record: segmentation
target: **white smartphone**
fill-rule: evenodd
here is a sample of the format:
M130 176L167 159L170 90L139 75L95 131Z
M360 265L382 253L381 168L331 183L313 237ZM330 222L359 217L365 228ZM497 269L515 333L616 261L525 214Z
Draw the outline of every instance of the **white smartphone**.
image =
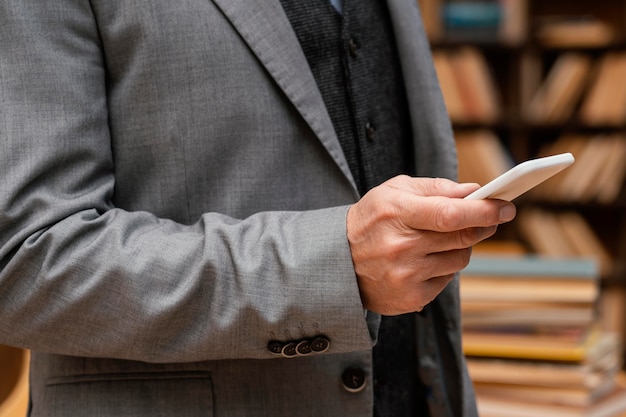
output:
M570 153L564 153L530 160L521 163L512 168L464 198L474 200L490 198L499 199L510 201L561 171L570 165L574 162L574 156Z

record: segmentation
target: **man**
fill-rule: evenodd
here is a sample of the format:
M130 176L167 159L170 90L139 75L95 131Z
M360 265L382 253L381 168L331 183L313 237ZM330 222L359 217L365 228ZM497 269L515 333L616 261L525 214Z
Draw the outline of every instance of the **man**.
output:
M387 406L399 379L391 374L388 386L377 377L386 367L373 364L372 348L379 335L380 315L411 317L416 368L409 398L424 416L472 416L476 410L460 347L457 272L467 264L471 245L494 234L496 225L514 217L514 206L502 201L462 201L477 185L452 183L456 164L452 136L414 0L389 0L374 28L385 37L368 36L368 21L384 2L344 2L341 16L328 17L321 0L311 12L330 24L323 32L341 30L342 60L317 69L315 54L324 51L307 32L306 18L294 2L271 0L122 1L118 0L1 0L0 5L0 120L2 181L0 197L0 342L32 349L30 416L291 416L296 415L367 416ZM377 58L390 38L397 49L392 55L380 103L355 86L371 81L370 69L386 66ZM387 165L418 177L393 176ZM349 82L332 95L339 74ZM388 330L377 346L394 342ZM386 131L400 148L387 144ZM375 43L374 56L367 49L369 40ZM346 36L351 28L359 37Z

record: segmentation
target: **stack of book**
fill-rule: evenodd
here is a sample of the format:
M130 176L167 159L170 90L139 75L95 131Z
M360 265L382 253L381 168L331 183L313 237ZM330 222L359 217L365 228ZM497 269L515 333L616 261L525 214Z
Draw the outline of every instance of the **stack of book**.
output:
M607 417L618 416L626 411L626 384L621 375L621 347L617 336L598 327L597 304L600 294L599 273L596 261L581 258L563 259L539 257L535 255L499 256L474 255L468 267L461 272L461 295L464 347L470 373L476 389L479 410L482 417L558 417L562 416Z

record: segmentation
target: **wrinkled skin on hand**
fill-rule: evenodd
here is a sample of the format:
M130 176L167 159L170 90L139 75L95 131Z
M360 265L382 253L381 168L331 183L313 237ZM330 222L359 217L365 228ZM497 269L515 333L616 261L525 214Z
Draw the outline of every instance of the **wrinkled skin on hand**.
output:
M516 210L512 203L500 200L463 200L462 198L478 188L478 184L460 184L441 178L413 178L406 176L398 176L372 189L358 202L349 209L347 219L347 234L363 304L366 309L385 315L394 315L420 311L438 295L453 278L455 273L467 266L473 245L493 235L499 224L512 220L515 216Z

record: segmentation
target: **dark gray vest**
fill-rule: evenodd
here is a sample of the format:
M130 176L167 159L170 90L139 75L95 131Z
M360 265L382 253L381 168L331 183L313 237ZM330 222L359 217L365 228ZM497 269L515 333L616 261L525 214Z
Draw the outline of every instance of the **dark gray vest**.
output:
M327 0L281 0L302 47L329 112L330 116L354 177L361 193L400 173L411 173L413 165L412 157L411 132L403 81L387 10L384 2L344 0L343 16L339 15Z
M343 15L339 15L327 0L281 0L305 54L325 103L354 178L361 193L400 173L413 174L411 127L401 71L386 3L379 0L344 0ZM415 322L412 314L399 317L383 317L379 334L379 341L374 349L374 376L375 416L382 417L429 416L418 377L415 336Z

